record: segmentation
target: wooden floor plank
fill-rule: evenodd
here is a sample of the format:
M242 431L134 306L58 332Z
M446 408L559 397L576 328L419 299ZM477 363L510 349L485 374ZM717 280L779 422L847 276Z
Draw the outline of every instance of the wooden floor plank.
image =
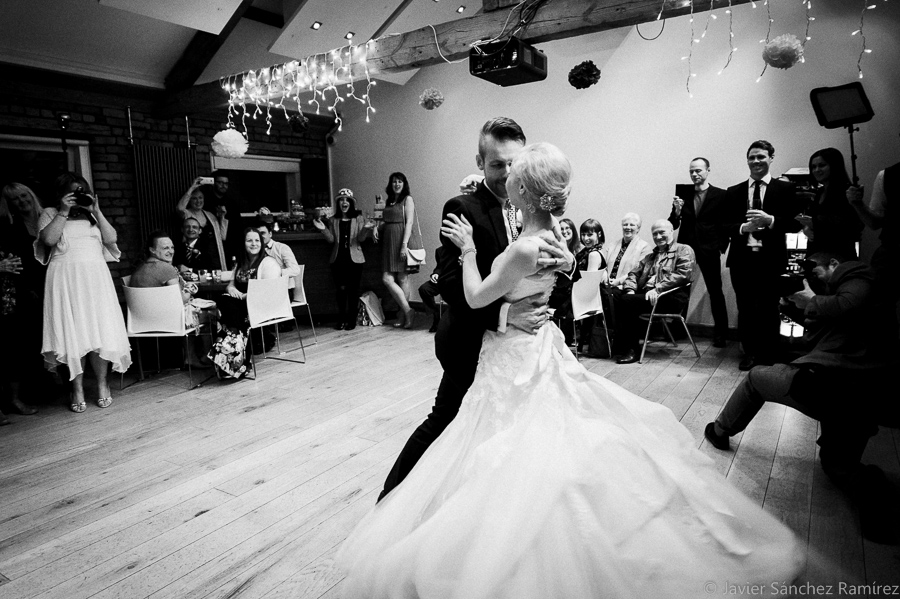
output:
M359 327L353 331L319 330L319 344L307 346L307 364L260 360L257 381L212 381L187 392L184 372L159 375L117 393L113 408L72 415L60 403L0 431L0 595L3 599L152 598L157 599L340 598L342 574L333 567L334 553L348 533L372 506L386 474L410 433L430 411L442 371L433 354L433 336L421 328L409 332L388 327ZM727 478L791 527L810 550L805 579L811 583L897 583L900 561L897 548L862 541L855 507L822 474L816 454L817 423L781 406L766 406L743 434L731 438L732 451L718 451L703 440L703 431L746 375L738 371L739 348L735 342L720 350L698 339L699 360L685 341L675 349L653 344L643 364L618 365L612 361L580 357L585 368L671 409ZM864 459L883 468L893 482L900 483L900 432L883 428L868 449Z

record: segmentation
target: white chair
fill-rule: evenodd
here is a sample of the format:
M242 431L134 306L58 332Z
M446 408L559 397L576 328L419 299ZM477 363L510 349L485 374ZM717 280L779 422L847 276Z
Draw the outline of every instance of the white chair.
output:
M288 299L288 276L270 279L252 279L248 280L247 303L248 316L251 329L274 325L287 321L294 321L303 354L303 361L295 360L273 356L274 359L298 363L306 363L305 348L292 309L292 304ZM252 357L253 339L250 335L251 359L255 378L256 374L255 361ZM283 356L280 345L280 337L276 326L275 331L279 354ZM264 359L268 358L264 349L263 355Z
M299 274L292 278L293 283L292 298L290 305L291 309L298 307L306 306L308 311L309 318L314 337L314 343L317 344L317 337L309 305L307 301L303 280L305 269L305 265L299 265L300 270Z
M129 338L156 338L157 354L157 371L160 371L159 352L159 337L183 337L185 342L185 358L188 365L189 379L189 390L199 386L205 381L193 385L191 361L189 355L188 335L198 335L202 326L188 328L185 324L184 307L180 287L175 285L147 288L133 288L126 285L123 287L127 309L126 331ZM136 343L139 371L139 381L144 380L144 374L140 344ZM130 276L124 278L130 282Z
M676 287L659 294L657 302L653 307L650 314L646 314L640 315L640 318L648 321L647 327L639 361L641 364L648 344L650 329L654 321L661 321L673 346L678 346L670 329L668 323L671 321L678 321L682 324L695 353L696 357L700 359L700 354L693 340L688 328L683 314L679 313L672 314L664 313L657 313L656 309L660 305L660 301L664 296L682 288L682 287ZM689 299L685 302L684 307L686 308L689 302L691 282L686 285Z
M606 337L607 347L610 347L607 326L602 304L602 292L600 286L606 279L606 270L598 271L580 271L581 278L572 285L572 293L573 329L577 329L577 323L586 318L598 315L603 319L604 331ZM575 355L578 356L578 344L576 342ZM574 330L574 338L577 338L577 330Z

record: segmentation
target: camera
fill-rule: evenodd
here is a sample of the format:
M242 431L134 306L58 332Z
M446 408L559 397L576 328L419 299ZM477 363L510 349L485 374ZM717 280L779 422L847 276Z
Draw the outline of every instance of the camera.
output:
M201 177L199 178L201 186L202 185L213 185L214 183L214 178L212 177Z
M84 207L89 207L93 205L94 199L91 195L87 194L82 186L78 186L74 191L74 200L77 205Z
M814 279L813 270L816 265L816 261L805 259L800 259L794 261L790 272L782 274L779 278L777 285L779 297L785 298L804 289L804 280L808 281Z

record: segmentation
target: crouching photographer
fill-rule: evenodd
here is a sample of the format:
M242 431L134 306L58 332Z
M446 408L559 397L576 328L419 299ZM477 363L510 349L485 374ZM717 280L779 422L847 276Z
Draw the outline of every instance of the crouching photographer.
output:
M811 256L807 264L813 277L823 285L823 292L815 293L804 278L803 289L786 297L803 313L805 354L789 363L754 367L732 395L715 421L706 425L705 436L714 447L727 451L730 437L744 430L767 401L779 403L795 409L821 423L821 434L819 438L821 466L830 480L850 494L859 506L864 535L872 541L896 542L898 534L893 507L894 490L878 467L860 465L860 459L869 438L878 432L878 425L895 406L885 404L896 402L883 392L887 371L892 362L892 348L878 337L885 328L872 321L874 274L868 266L858 261L847 261L835 254L820 252Z

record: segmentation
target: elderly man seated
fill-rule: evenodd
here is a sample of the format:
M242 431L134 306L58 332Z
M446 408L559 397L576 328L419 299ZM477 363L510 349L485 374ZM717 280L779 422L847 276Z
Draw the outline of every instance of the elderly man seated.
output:
M690 297L686 285L690 284L695 258L693 250L688 246L673 242L674 230L669 220L660 219L653 224L651 231L655 247L652 252L643 257L629 273L623 285L622 293L614 296L616 320L613 356L618 364L635 363L638 359L638 348L641 335L640 315L649 312L659 303L657 310L664 313L677 313L683 309ZM660 299L661 293L675 289Z

